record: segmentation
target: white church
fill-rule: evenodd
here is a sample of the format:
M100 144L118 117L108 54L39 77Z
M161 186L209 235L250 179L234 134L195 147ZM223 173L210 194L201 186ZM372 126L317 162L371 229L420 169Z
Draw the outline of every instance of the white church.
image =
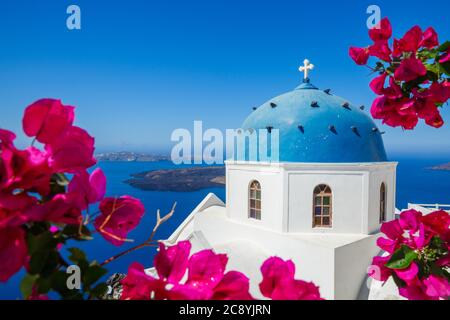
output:
M336 96L329 90L320 90L311 83L307 72L314 67L306 59L300 70L305 72L304 82L293 90L273 98L254 110L243 123L242 130L276 128L279 134L279 161L247 161L243 159L226 160L226 204L213 194L209 194L166 241L168 245L183 240L191 240L195 252L209 247L219 253L226 253L230 258L227 268L243 272L250 277L252 295L262 299L257 286L262 278L259 268L264 260L271 256L279 256L284 259L292 259L296 266L297 278L313 282L320 287L321 295L327 299L367 299L369 294L367 286L367 269L373 257L381 252L376 245L381 223L394 219L397 163L388 161L382 139L382 134L363 107L356 106L345 99Z

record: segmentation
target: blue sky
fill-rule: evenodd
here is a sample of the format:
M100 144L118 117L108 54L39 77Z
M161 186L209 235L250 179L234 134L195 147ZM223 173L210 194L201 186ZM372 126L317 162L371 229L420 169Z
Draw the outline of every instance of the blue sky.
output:
M311 75L313 83L320 88L332 88L333 92L357 104L370 105L374 96L368 88L369 77L367 69L355 65L348 56L348 47L352 45L364 46L369 43L366 26L366 8L371 4L379 4L383 16L388 16L394 27L394 36L401 37L414 23L423 27L434 26L442 40L450 39L449 4L448 0L434 1L425 7L422 1L282 1L239 1L235 0L169 1L42 0L38 1L2 0L0 6L0 127L20 131L22 113L25 106L42 97L61 98L64 103L77 106L76 123L95 135L98 150L135 150L140 151L171 150L170 133L177 128L192 129L194 120L204 120L204 128L238 128L252 108L281 93L291 90L300 83L302 75L296 70L306 56L317 66ZM419 154L450 153L450 106L445 106L442 114L447 123L442 129L436 129L421 125L411 133L383 126L386 149L390 153L410 152ZM70 31L66 27L66 8L71 4L80 5L82 17L82 29ZM18 143L25 146L29 140L19 135Z

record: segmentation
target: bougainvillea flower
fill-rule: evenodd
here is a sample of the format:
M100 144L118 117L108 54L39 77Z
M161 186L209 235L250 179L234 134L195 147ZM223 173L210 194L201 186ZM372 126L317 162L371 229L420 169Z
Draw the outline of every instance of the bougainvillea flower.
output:
M30 221L30 217L25 214L26 210L31 207L37 204L38 199L25 193L16 194L6 193L0 192L0 229L7 227L14 227L19 226Z
M13 275L21 269L26 263L28 254L27 249L25 238L25 233L21 227L12 227L10 228L5 228L0 231L0 282L5 282Z
M397 81L409 81L414 80L421 76L424 76L427 72L425 67L422 62L418 59L414 57L412 57L403 60L400 65L395 71L394 76Z
M222 279L224 275L225 269L228 259L225 254L217 254L210 250L203 250L191 256L188 263L188 277L187 284L196 287L201 287L214 288Z
M73 193L77 196L77 202L78 206L81 210L85 210L89 204L93 204L98 202L102 200L105 194L106 188L106 178L103 172L100 168L96 168L90 175L86 171L82 171L75 174L68 186L68 192Z
M356 64L360 65L364 65L368 63L367 62L369 58L369 52L367 48L365 48L351 47L349 50L349 54L350 56Z
M391 62L392 58L391 57L391 53L392 53L388 43L386 40L379 40L369 47L368 51L370 56L374 56L379 58L384 61L389 62Z
M399 278L404 281L408 284L412 283L417 277L419 270L418 265L414 262L412 262L407 268L401 269L394 269L394 271Z
M412 209L413 210L409 210L401 212L399 220L400 227L404 230L408 230L414 233L418 230L420 223L420 218L422 217L422 213Z
M159 251L154 260L155 269L157 270L159 278L163 280L173 284L178 283L182 279L186 272L188 264L188 260L191 248L191 243L188 241L180 241L177 245L173 246L167 247L162 243L159 244Z
M425 122L430 126L437 128L439 128L443 126L444 125L444 121L442 117L439 112L438 112L433 115L433 116L425 118Z
M146 274L144 268L140 263L134 262L129 266L127 276L121 280L122 289L123 288L120 299L123 300L151 300L151 292L154 287L154 279L150 276Z
M387 77L387 73L382 73L382 74L372 80L369 85L373 92L379 95L383 94L384 92L384 85Z
M447 278L439 277L434 275L430 275L429 277L423 280L423 282L426 288L425 293L429 296L434 298L438 298L447 299L450 297L450 283Z
M129 196L123 196L119 198L104 198L101 202L99 207L101 214L95 219L94 224L95 227L106 240L117 246L122 245L126 240L127 234L138 225L145 211L144 207L140 200Z
M417 280L417 281L412 284L402 287L399 288L399 294L409 300L436 300L431 297L427 295L425 291L426 289L422 282Z
M396 57L400 56L404 52L411 52L415 53L418 49L422 40L423 33L419 26L415 26L408 30L405 34L401 40L394 39L394 48L393 55Z
M450 100L450 87L447 83L447 82L440 83L436 82L433 82L426 92L428 93L428 97L431 101L439 103L445 103L449 98Z
M97 162L93 156L94 150L94 138L89 135L86 131L78 127L72 126L64 132L60 138L50 144L48 144L44 147L50 156L49 161L51 167L57 172L64 172L73 173L84 170L94 165Z
M42 204L36 205L31 207L24 212L29 218L30 220L37 221L46 221L54 223L60 223L73 225L77 225L81 223L82 219L82 215L81 211L76 204L77 200L75 194L66 193L55 195L51 200Z
M369 37L375 42L379 41L380 40L388 40L392 35L392 27L390 22L388 18L383 18L375 27L369 30Z
M439 210L426 215L421 217L421 221L424 225L427 230L437 235L443 236L443 235L449 231L450 225L450 216L446 211L440 210Z
M379 281L386 281L390 276L392 272L392 271L384 265L390 260L390 256L384 256L386 257L379 256L375 256L372 261L371 265L368 269L368 276L369 276Z
M239 272L233 271L229 271L224 275L222 279L214 289L213 297L212 295L211 300L253 300L253 298L249 292L249 278L243 274Z
M434 28L430 27L428 28L427 28L423 34L423 38L419 45L421 47L425 47L431 49L439 45L438 36Z
M285 261L277 257L271 257L264 262L261 268L263 279L259 286L262 294L266 297L276 300L321 300L319 288L312 283L294 279L295 271L295 266L291 260Z
M42 99L35 102L26 108L23 119L23 129L26 134L31 137L36 137L37 140L42 143L50 143L58 139L62 133L72 125L74 118L74 107L63 105L60 100L52 99Z
M38 192L43 195L47 195L50 190L50 180L52 173L48 163L48 155L45 153L34 147L29 147L24 150L19 150L14 148L10 149L3 149L0 158L3 164L5 177L2 178L4 187L11 191L15 189L26 190Z
M0 150L4 148L9 148L9 149L13 148L13 143L16 137L16 135L12 132L8 130L5 130L0 128Z

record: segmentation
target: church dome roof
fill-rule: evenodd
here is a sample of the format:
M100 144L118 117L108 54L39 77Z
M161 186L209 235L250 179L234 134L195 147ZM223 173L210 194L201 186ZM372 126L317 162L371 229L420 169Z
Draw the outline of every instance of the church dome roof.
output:
M364 112L360 107L353 105L343 98L334 95L327 90L319 90L306 79L303 83L294 90L275 97L254 110L243 123L242 128L247 130L254 129L268 129L269 133L273 129L279 129L279 162L333 163L382 162L387 160L381 133L369 115Z

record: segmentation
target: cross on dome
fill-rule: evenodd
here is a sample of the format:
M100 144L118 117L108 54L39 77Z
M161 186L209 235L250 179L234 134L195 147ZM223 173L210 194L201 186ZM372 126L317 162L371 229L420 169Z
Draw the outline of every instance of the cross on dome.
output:
M307 59L305 59L303 63L303 66L300 66L299 69L300 72L304 72L304 81L306 81L307 82L309 78L308 75L309 75L309 71L314 69L314 65L310 63L311 62Z

